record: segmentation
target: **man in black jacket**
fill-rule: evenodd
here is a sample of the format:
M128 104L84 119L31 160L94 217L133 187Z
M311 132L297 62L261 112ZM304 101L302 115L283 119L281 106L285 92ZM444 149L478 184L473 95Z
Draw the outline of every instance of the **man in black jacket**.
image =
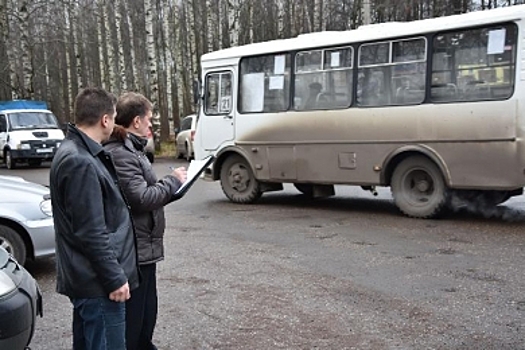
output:
M69 125L66 138L55 155L50 172L50 186L55 226L57 273L57 291L69 297L73 305L73 348L85 350L126 350L125 337L125 301L130 298L130 291L138 286L137 256L132 222L129 208L118 186L118 178L110 156L100 144L109 137L114 127L116 98L104 90L96 88L87 88L80 92L75 101L75 120L77 126Z
M174 200L173 196L176 191L187 178L186 169L182 167L176 169L170 174L158 180L148 159L144 153L144 147L151 122L153 107L150 101L141 94L129 92L119 97L117 105L116 127L109 141L105 143L105 148L112 154L122 188L130 204L136 230L138 255L142 281L139 287L132 292L131 298L126 304L127 329L126 333L128 350L155 350L156 348L152 341L157 315L156 263L164 259L163 238L165 227L164 206Z

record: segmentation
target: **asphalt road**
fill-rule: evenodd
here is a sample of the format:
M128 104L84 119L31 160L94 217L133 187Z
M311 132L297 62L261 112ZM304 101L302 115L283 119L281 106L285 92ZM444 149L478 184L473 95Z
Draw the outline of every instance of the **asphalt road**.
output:
M459 211L439 220L419 220L403 217L394 207L388 189L381 189L377 198L355 187L336 187L336 197L313 201L306 200L291 186L285 186L285 191L265 194L256 205L238 205L230 203L222 193L219 184L199 181L183 199L167 206L166 259L159 265L158 280L160 311L155 337L159 349L462 349L525 350L525 196L520 196L486 213ZM44 292L44 317L39 320L31 347L35 350L71 348L71 309L68 299L54 292L55 276L54 259L42 259L28 265ZM48 170L45 166L39 169L0 170L0 174L19 174L29 180L48 184ZM159 175L168 174L168 165L186 164L170 159L157 161L154 166Z

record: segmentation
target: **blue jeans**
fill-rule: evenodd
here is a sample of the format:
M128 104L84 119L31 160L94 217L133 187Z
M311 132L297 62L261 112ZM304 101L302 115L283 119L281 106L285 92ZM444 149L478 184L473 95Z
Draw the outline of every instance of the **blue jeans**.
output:
M73 315L73 350L126 350L125 331L125 303L120 303L112 301L107 297L85 299L79 298L70 298L74 308Z

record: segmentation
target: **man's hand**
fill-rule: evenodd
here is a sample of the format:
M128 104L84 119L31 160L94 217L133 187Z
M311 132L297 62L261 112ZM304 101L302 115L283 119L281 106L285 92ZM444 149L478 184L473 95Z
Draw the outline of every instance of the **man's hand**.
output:
M129 285L127 281L123 286L109 294L109 299L116 302L124 302L130 298L130 294Z
M187 172L186 168L182 167L180 167L173 170L171 175L175 177L182 183L183 183L186 181L187 177Z

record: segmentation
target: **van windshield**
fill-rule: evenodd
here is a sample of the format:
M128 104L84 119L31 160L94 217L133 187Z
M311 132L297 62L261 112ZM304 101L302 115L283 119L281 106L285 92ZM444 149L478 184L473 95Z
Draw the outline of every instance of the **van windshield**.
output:
M59 127L53 114L49 113L39 112L19 112L15 113L10 113L9 118L10 125L12 130L30 129L43 128L59 128Z

